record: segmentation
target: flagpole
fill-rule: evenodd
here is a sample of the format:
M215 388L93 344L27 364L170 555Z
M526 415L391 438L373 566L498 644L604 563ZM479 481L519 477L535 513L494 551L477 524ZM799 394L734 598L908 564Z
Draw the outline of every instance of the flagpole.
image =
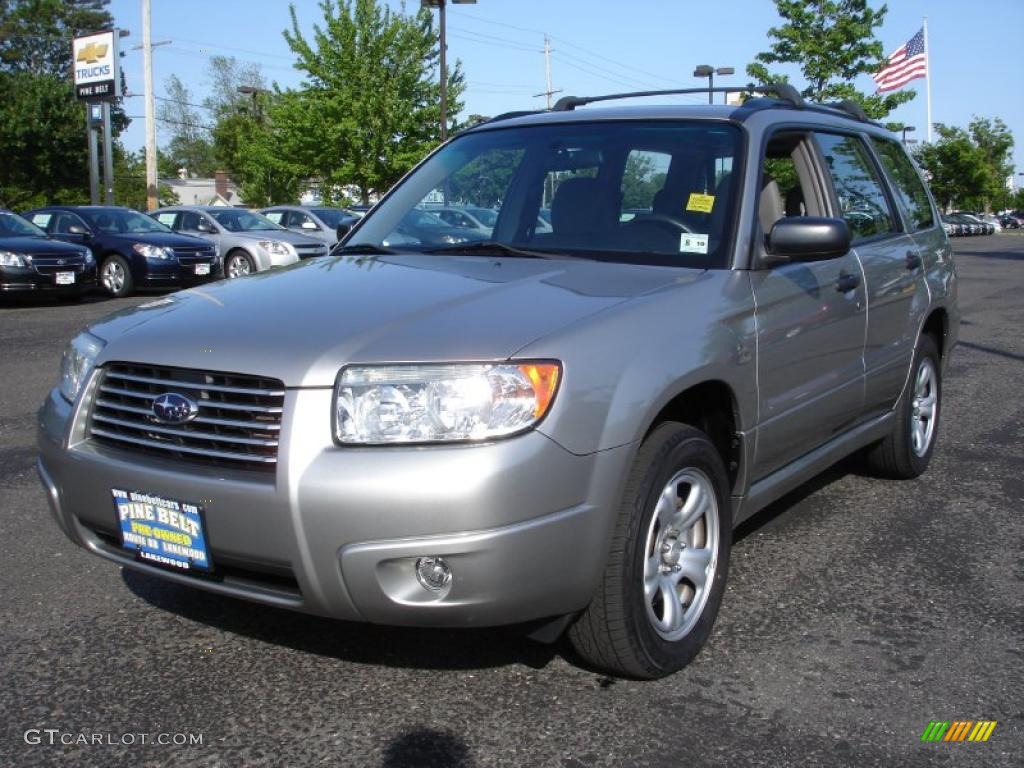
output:
M928 41L927 16L923 19L923 33L926 62L926 90L927 112L927 142L932 143L932 115L931 88L932 70L930 60L930 49Z

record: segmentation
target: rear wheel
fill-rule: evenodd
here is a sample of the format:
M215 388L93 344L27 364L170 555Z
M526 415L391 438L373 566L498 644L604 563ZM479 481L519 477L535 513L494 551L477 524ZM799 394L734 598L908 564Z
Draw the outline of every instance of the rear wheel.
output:
M941 400L941 373L939 353L934 338L923 333L919 339L915 352L910 378L897 406L894 422L890 433L885 439L867 449L866 458L869 469L879 476L896 479L911 479L919 476L927 469L936 441Z
M108 295L118 298L130 295L133 291L133 281L129 266L126 260L116 253L107 257L103 262L100 268L100 282Z
M658 678L679 670L697 655L710 633L724 592L731 542L731 520L727 478L722 459L706 434L680 423L665 423L656 428L642 444L626 483L604 576L588 608L568 632L576 651L592 664L618 674L639 678Z

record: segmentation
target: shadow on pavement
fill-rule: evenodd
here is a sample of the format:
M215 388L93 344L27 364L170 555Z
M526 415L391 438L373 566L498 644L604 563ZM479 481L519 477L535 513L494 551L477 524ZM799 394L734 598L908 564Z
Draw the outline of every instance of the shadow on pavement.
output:
M387 746L381 768L472 768L475 764L465 743L448 732L427 728L416 728L394 738Z
M559 647L528 640L522 627L467 629L430 629L411 627L389 627L334 620L251 603L186 587L124 568L121 578L134 594L157 608L224 631L299 651L356 663L409 668L454 670L489 668L520 664L536 669L544 668L560 651Z

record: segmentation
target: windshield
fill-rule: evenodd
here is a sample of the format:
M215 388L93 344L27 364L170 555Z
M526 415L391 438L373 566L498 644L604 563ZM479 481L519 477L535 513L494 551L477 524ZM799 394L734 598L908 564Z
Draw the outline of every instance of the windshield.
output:
M224 209L210 210L206 211L216 222L230 232L256 231L267 230L280 230L285 229L264 216L243 209L225 208Z
M340 209L327 208L310 209L324 224L331 228L336 228L341 224L346 223L356 218Z
M17 236L46 237L46 233L35 225L15 214L4 212L0 212L0 236Z
M530 252L614 261L722 269L728 265L729 225L737 185L731 183L740 141L740 129L728 123L676 121L619 121L502 128L469 133L458 137L427 160L383 201L346 242L348 246L399 247L403 250L459 252L458 245L486 242ZM465 227L452 227L424 209L438 206L451 210L463 209L494 231L489 236ZM467 253L488 254L486 249L466 247ZM540 217L550 209L550 226Z
M151 218L134 211L113 208L109 209L89 210L81 209L76 211L101 233L114 234L171 233L171 229Z

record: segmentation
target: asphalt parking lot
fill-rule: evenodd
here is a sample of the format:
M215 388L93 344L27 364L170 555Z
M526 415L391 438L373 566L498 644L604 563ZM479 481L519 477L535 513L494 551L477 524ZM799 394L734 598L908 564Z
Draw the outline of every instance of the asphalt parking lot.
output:
M960 343L947 369L938 448L929 472L915 482L891 483L859 476L856 461L846 461L764 512L739 530L726 598L710 644L687 670L658 683L615 680L580 666L565 645L537 645L507 631L428 632L343 624L216 597L121 570L72 546L53 523L35 473L34 413L55 380L62 346L81 326L114 309L147 300L91 301L71 306L23 300L0 306L0 538L2 549L0 623L0 765L373 766L616 766L939 765L1018 766L1024 763L1024 249L1024 235L956 239L963 323ZM986 743L922 743L919 738L931 720L993 720L999 722ZM143 734L201 735L202 745L164 746L141 743ZM41 744L26 743L26 732L34 729Z

